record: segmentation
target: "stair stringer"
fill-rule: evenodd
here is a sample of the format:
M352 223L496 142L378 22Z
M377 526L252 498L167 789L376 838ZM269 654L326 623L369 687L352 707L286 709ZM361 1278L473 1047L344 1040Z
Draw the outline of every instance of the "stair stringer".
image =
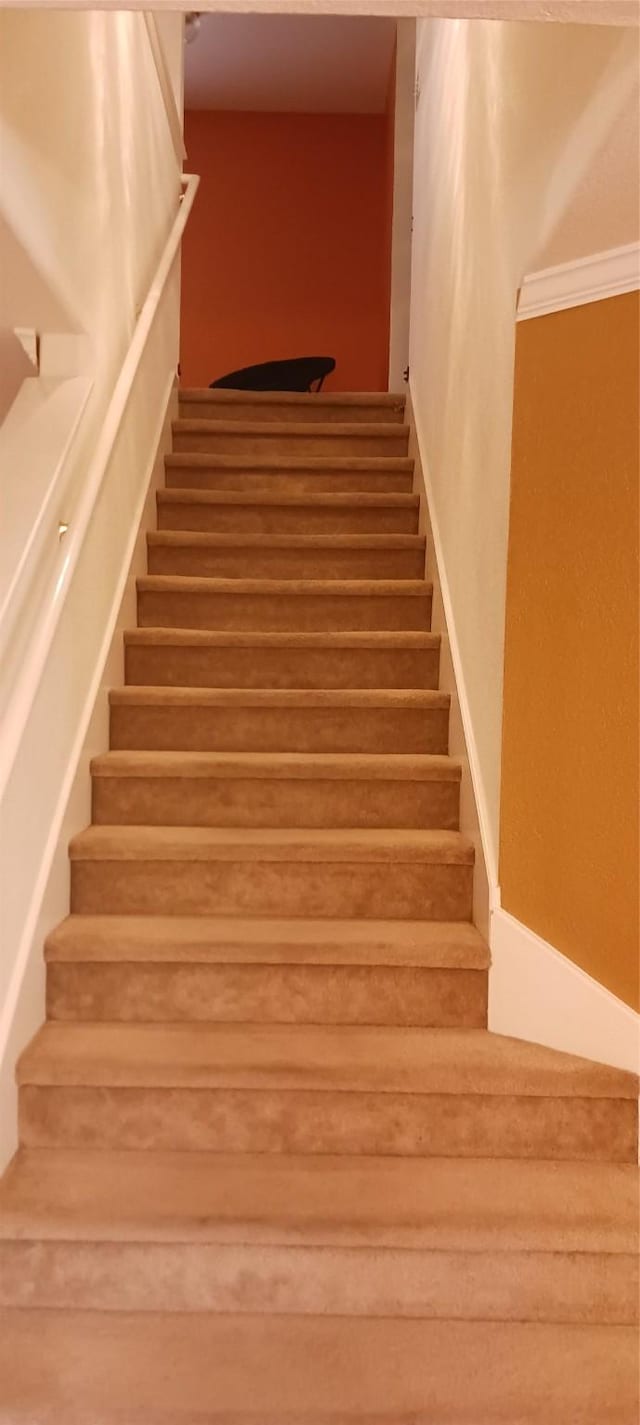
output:
M473 895L473 920L482 935L488 940L491 914L498 895L497 867L490 840L488 817L482 805L481 780L478 774L477 759L470 713L465 697L461 661L451 609L451 601L438 532L432 517L427 462L421 447L420 434L409 388L406 399L405 421L409 428L409 455L414 459L414 492L420 496L419 533L426 536L426 577L433 585L431 624L431 632L441 637L439 689L450 696L449 753L462 763L460 810L460 831L473 841L475 852Z

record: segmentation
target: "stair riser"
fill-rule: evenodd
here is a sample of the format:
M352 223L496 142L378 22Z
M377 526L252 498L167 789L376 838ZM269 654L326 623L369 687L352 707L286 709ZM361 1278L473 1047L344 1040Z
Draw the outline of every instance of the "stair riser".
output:
M21 1308L283 1314L545 1322L632 1326L637 1320L637 1275L633 1258L623 1255L508 1252L461 1252L358 1248L155 1242L58 1242L46 1241L0 1242L0 1305Z
M424 577L425 561L424 550L418 549L316 549L260 549L253 547L226 550L222 548L163 546L151 543L148 552L148 569L151 574L222 578L311 579L419 579Z
M129 645L125 651L126 682L133 685L164 686L304 689L377 688L435 689L438 685L439 653L438 649L322 649L247 647L184 647Z
M299 504L230 504L173 502L161 501L158 505L157 527L161 531L187 531L217 533L240 534L416 534L418 530L418 510L412 505L347 505L342 506Z
M385 918L459 921L471 919L473 866L463 865L425 865L405 863L345 863L166 861L74 861L71 867L71 909L78 914L241 915Z
M429 631L431 616L431 595L394 596L251 594L224 594L157 592L141 591L138 595L138 622L140 627L192 628L210 630L254 632L274 631L289 632L381 631Z
M103 777L94 775L92 821L98 824L255 827L358 828L382 829L386 827L457 830L459 826L459 782L451 781L370 780L258 778Z
M337 434L333 432L286 435L270 430L266 424L264 431L258 434L249 434L241 431L225 432L213 429L201 432L174 428L173 448L176 453L193 452L241 457L266 457L271 458L299 456L323 457L340 456L406 457L408 441L402 426L398 426L398 434L382 435L365 433Z
M484 971L436 969L312 965L180 964L177 956L174 964L49 963L47 971L47 1015L49 1019L70 1020L148 1022L208 1021L214 1022L406 1025L429 1027L486 1027L487 975Z
M51 1146L229 1152L371 1154L429 1157L497 1157L588 1161L635 1162L637 1154L636 1105L630 1100L421 1094L239 1089L221 1088L61 1087L25 1085L20 1090L20 1138L25 1147Z
M292 707L248 707L206 708L113 705L110 717L110 747L122 750L229 751L408 753L446 753L448 749L448 710L444 708L409 710L385 710L369 708L300 710Z
M292 401L280 400L270 395L267 401L251 397L229 400L211 395L209 399L192 400L181 398L179 402L179 414L182 419L198 419L276 422L316 423L320 422L343 423L403 423L405 406L403 397L394 402L366 403L335 401L310 397Z
M165 486L176 489L230 490L251 493L256 492L279 493L288 495L338 493L409 494L413 489L413 476L410 471L352 470L329 469L320 471L312 469L290 470L277 466L272 470L239 470L193 465L174 466L170 464L166 468Z

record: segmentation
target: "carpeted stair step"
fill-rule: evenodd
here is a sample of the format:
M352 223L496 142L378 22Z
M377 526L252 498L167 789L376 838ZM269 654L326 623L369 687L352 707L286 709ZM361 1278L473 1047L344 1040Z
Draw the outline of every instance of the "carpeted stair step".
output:
M292 1025L62 1023L51 1022L41 1029L18 1061L20 1135L23 1146L221 1151L225 1152L391 1154L425 1157L499 1157L634 1162L637 1156L637 1076L480 1029L425 1029Z
M156 575L175 575L232 579L270 579L373 580L422 579L425 571L425 538L419 535L244 535L165 531L147 535L149 573Z
M458 830L461 764L451 757L428 754L398 754L112 751L94 758L90 764L93 782L92 821L99 825L148 825L171 826L401 828Z
M298 580L193 578L161 575L147 575L137 579L138 621L139 627L205 628L232 631L271 631L300 632L313 631L426 630L430 628L432 588L425 580Z
M409 427L396 421L296 421L235 420L191 418L174 420L172 427L174 450L178 452L200 451L213 454L292 456L407 456Z
M455 831L246 829L145 826L92 826L71 840L71 910L80 914L128 914L310 916L451 920L470 920L474 856L472 843Z
M271 491L199 490L164 488L157 491L158 530L165 530L239 534L244 533L283 535L288 534L418 534L419 496L411 494L377 494L305 493L297 495Z
M632 1254L637 1244L639 1195L637 1170L634 1164L489 1158L413 1158L335 1155L184 1154L150 1150L127 1153L71 1149L31 1150L20 1148L0 1189L0 1239L126 1241L232 1242L241 1239L249 1243L357 1247L362 1246L451 1251Z
M637 1175L632 1165L489 1159L413 1159L264 1155L21 1149L0 1189L0 1306L104 1310L289 1314L371 1317L631 1325L637 1321Z
M237 490L254 494L259 491L290 494L321 493L412 493L414 461L407 457L310 456L306 457L265 455L246 458L235 456L219 456L195 453L171 453L165 458L166 484L168 488L223 490Z
M486 1026L488 950L472 925L425 922L365 922L321 920L257 920L165 917L69 916L46 941L48 1018L151 1022L185 1020L368 1024L476 1027Z
M231 751L407 753L447 753L450 696L435 690L306 690L124 687L110 691L110 744L113 749L188 751Z
M457 829L461 764L448 756L450 697L439 691L440 638L430 632L431 596L404 398L384 394L300 396L183 390L138 599L138 627L124 633L126 685L110 692L110 747L92 763L95 822L71 842L71 912L45 943L47 1021L17 1062L20 1149L0 1187L0 1425L636 1425L638 1417L638 1079L633 1074L488 1031L489 949L473 925L474 844Z
M124 635L126 680L128 684L179 687L195 686L208 688L313 690L350 689L437 689L439 672L440 636L429 633L395 631L341 632L233 632L155 628L127 630Z
M512 1425L636 1425L638 1404L636 1328L523 1323L384 1320L252 1315L6 1310L0 1316L0 1370L5 1418L12 1425L174 1425L384 1425Z
M205 388L180 388L179 395L180 418L252 422L339 422L391 422L404 423L405 397L392 393L373 392L369 393L326 392L312 393L289 393L255 392Z

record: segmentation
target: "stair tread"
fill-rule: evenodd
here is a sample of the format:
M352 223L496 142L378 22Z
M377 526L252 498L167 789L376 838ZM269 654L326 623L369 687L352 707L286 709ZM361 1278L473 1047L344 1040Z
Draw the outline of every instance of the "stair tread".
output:
M130 646L139 644L176 645L292 647L307 648L365 648L394 650L399 648L436 649L440 647L440 635L424 631L366 630L311 631L307 632L287 631L250 631L190 629L148 626L143 628L137 627L123 631L125 644Z
M335 492L291 494L284 492L258 491L214 490L162 487L157 490L157 502L163 505L189 505L276 506L310 508L396 508L417 509L419 505L419 495L410 493L388 493L362 492L357 494Z
M213 917L92 916L70 915L47 937L46 954L49 962L131 961L197 963L227 962L255 964L281 963L383 965L486 970L490 958L486 944L474 926L465 922L324 920L310 918L260 919Z
M313 534L220 533L201 531L164 530L149 532L147 536L148 543L153 546L170 547L238 549L248 548L298 550L329 549L386 551L390 549L423 550L426 546L426 537L418 534Z
M345 455L275 456L271 454L239 456L220 453L194 452L170 452L165 458L165 467L183 469L193 467L242 472L281 472L312 471L321 474L334 471L347 472L412 473L414 466L414 458L406 456Z
M91 762L91 772L94 777L146 777L295 779L421 781L459 781L461 777L461 761L445 754L372 754L352 753L171 751L115 750L95 756Z
M286 405L317 408L320 412L324 406L343 406L347 409L352 406L388 407L394 411L404 411L406 403L405 395L388 392L267 392L205 387L179 387L178 394L179 402L198 404L242 405L247 403L266 406L275 405Z
M472 865L474 856L473 844L460 833L451 831L345 830L270 829L116 825L91 825L73 838L70 844L70 860L178 860L338 862L457 864Z
M112 705L138 706L243 707L292 707L298 709L347 708L415 709L447 709L450 705L450 694L438 690L306 689L252 689L146 686L133 685L110 689L109 700Z
M634 1425L637 1418L637 1339L634 1327L349 1318L230 1316L202 1313L123 1313L25 1309L0 1312L0 1372L7 1421L14 1425L124 1425L286 1425L432 1425L473 1425L520 1421L529 1425Z
M18 1084L84 1086L285 1089L301 1091L423 1094L632 1099L638 1092L638 1078L632 1073L480 1029L430 1029L327 1026L243 1024L132 1024L48 1022L40 1029L17 1063Z
M432 595L432 584L424 579L312 579L240 578L233 577L221 578L203 576L158 574L139 576L136 581L137 592L178 594L187 593L212 595L218 594L236 597L243 595L284 596L287 600L297 597L415 598L424 598Z
M638 1244L638 1173L632 1164L562 1163L492 1159L432 1159L234 1154L22 1148L0 1187L0 1240L125 1241L187 1241L407 1247L440 1250L634 1253Z
M334 437L358 437L386 439L408 439L410 429L406 424L397 422L335 422L331 421L299 422L293 420L264 422L259 420L228 420L211 417L179 417L172 422L172 431L178 435L185 433L237 434L265 438L282 438L303 436Z

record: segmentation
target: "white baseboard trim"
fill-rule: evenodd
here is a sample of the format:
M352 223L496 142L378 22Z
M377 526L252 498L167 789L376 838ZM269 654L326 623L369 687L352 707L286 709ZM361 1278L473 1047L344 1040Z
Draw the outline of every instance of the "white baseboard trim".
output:
M490 932L491 966L489 978L489 1028L496 1032L539 1043L621 1068L637 1072L640 1065L640 1015L552 946L500 907L493 912Z
M636 242L528 274L522 280L516 320L521 321L640 289L640 243Z
M498 866L497 853L485 796L484 784L467 690L463 662L458 641L453 606L426 452L427 446L421 424L421 418L409 381L410 408L410 423L415 431L436 567L446 625L447 636L454 676L481 842L490 896L496 895L498 886Z

